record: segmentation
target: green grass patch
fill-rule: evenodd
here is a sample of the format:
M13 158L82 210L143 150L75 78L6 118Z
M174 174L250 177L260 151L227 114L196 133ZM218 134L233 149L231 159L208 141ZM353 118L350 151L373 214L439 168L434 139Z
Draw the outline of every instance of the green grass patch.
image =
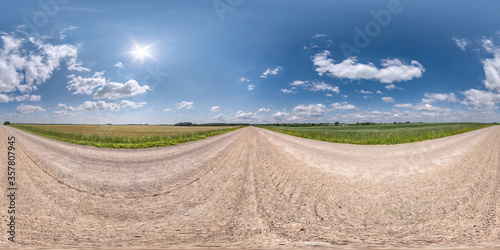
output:
M292 127L262 126L262 128L268 129L273 131L291 135L315 140L339 143L360 144L365 145L388 144L396 144L416 142L440 138L467 132L491 126L493 124L475 123L420 123L416 124L386 124L380 125L352 126L328 126L306 127Z
M187 127L165 126L127 125L43 125L21 124L14 124L10 126L38 135L57 140L81 145L98 147L103 148L121 148L134 149L156 147L165 147L202 139L236 130L242 127Z

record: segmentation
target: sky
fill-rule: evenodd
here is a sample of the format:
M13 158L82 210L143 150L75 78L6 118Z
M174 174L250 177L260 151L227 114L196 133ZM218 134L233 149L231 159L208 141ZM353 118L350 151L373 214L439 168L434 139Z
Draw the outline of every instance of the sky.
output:
M184 1L75 0L1 1L0 22L0 120L20 123L157 124L231 122L254 123L337 122L500 122L500 14L500 1L352 0L200 0Z

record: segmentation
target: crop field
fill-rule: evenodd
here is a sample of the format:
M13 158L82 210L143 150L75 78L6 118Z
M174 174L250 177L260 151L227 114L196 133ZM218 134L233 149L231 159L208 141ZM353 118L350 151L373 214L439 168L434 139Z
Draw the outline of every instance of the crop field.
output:
M103 148L135 148L164 147L202 139L232 131L241 127L213 127L197 126L189 127L171 126L149 125L48 125L14 124L10 126L49 138L81 145L92 146Z
M414 142L440 138L491 126L493 124L477 123L420 123L416 124L394 124L372 125L329 126L305 127L266 126L261 127L274 131L304 138L330 142L369 145L382 144L397 144Z

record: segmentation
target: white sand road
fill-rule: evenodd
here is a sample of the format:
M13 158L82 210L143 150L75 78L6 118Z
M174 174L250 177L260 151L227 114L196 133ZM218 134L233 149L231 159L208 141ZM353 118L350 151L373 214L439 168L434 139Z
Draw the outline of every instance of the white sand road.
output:
M8 201L6 195L2 196L2 234L0 246L37 247L183 247L245 247L256 248L365 246L390 247L424 246L428 247L485 246L500 246L500 189L500 127L496 126L445 138L417 143L383 146L346 145L308 140L250 127L198 141L165 148L132 150L101 149L64 143L3 126L0 130L0 165L7 166L7 137L16 136L17 191L16 210L16 244L7 241ZM5 168L0 173L0 185L7 191L7 172Z

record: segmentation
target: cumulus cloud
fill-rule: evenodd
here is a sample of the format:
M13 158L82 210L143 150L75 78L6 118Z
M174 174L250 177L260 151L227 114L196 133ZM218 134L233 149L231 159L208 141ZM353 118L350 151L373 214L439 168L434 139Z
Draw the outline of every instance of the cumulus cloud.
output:
M52 77L53 72L60 67L61 62L69 60L71 67L71 62L76 62L78 51L77 47L69 44L57 45L53 45L34 38L22 39L4 33L1 37L4 46L0 50L0 92L12 92L17 91L28 93L37 89L37 86L42 84Z
M133 108L138 108L142 107L147 104L147 102L143 102L137 103L132 101L126 100L122 100L118 105L120 106L118 107L124 108L128 107Z
M221 108L220 106L214 106L211 108L211 112L219 112Z
M355 106L346 102L341 102L343 103L334 103L330 104L331 107L336 110L351 110L360 109Z
M90 69L82 66L81 67L82 63L77 61L76 58L72 58L68 61L67 66L68 64L68 70L82 72L90 72Z
M424 93L424 96L432 100L442 101L453 102L458 102L459 100L454 93Z
M483 82L484 86L489 90L487 91L479 90L475 89L471 89L463 92L465 99L460 103L467 105L471 105L477 110L485 111L490 112L498 108L497 105L500 101L500 49L494 45L492 41L487 39L483 39L483 48L489 53L493 54L493 58L488 58L482 61L483 66L485 74L485 79Z
M500 92L500 52L495 53L495 54L493 58L489 58L482 61L485 74L485 79L483 83L487 89L497 91L495 92Z
M120 108L118 104L112 103L107 103L104 101L96 101L98 102L90 101L85 101L85 102L77 107L77 110L82 111L103 111L107 110L116 111Z
M95 72L93 76L88 78L86 78L79 76L71 75L68 77L70 80L68 83L67 89L71 91L75 90L74 91L73 94L83 94L90 95L96 87L102 86L106 84L106 80L103 76L104 72Z
M163 110L164 112L168 112L172 110L171 108L168 108Z
M176 105L178 109L192 109L193 107L194 102L183 101L177 104Z
M238 111L235 117L238 119L256 119L257 117L257 113L254 113L250 112L246 113L242 111Z
M381 98L382 100L383 101L387 103L392 103L396 101L391 97L383 97Z
M118 68L123 68L123 66L122 62L117 62L114 66Z
M491 92L492 91L484 91L475 89L471 89L464 92L465 98L461 103L466 105L470 105L474 106L475 109L480 110L490 111L494 110L498 108L495 104L500 103L500 94Z
M285 117L289 116L289 113L280 111L274 114L273 115L272 117L278 120L284 119Z
M0 103L8 103L10 101L10 97L4 94L0 94Z
M269 68L263 73L262 74L260 77L263 78L267 78L269 74L270 75L277 75L281 70L282 72L283 68L284 67L278 66L277 67L273 69Z
M151 90L148 85L140 86L138 82L132 79L123 84L122 83L110 82L106 83L105 85L98 89L94 96L95 99L104 99L106 98L112 100L132 96L143 94L150 90Z
M260 112L270 112L271 110L267 108L261 108L257 111Z
M294 90L295 89L280 89L280 92L287 94L291 94L295 93Z
M293 108L292 112L298 116L310 118L308 117L317 117L324 116L328 111L328 109L325 105L321 104L312 104L308 105L299 105Z
M413 108L413 105L409 103L404 103L406 104L395 104L394 107L403 108Z
M378 68L372 63L366 64L358 63L356 57L350 57L341 62L336 64L333 59L329 59L330 53L328 50L315 55L313 59L314 64L317 68L316 69L320 76L326 74L333 77L342 78L346 78L352 80L377 80L383 83L389 83L412 80L414 78L419 78L425 70L423 66L419 62L412 60L410 64L406 64L397 59L384 59L381 63L382 68Z
M0 103L7 103L13 101L21 102L26 101L36 102L41 100L41 96L39 95L30 95L26 94L21 96L10 96L10 97L4 94L0 94Z
M385 88L388 90L396 89L397 87L393 84L388 84L390 85L386 85Z
M41 112L46 111L46 110L39 106L28 105L23 103L16 108L16 113L24 114L37 112Z
M454 37L452 39L460 49L464 51L466 50L466 45L467 47L468 43L466 39L461 39Z
M225 120L227 117L222 114L220 114L216 116L211 119L218 120Z
M255 85L253 84L249 84L248 87L248 91L252 91L255 87Z
M376 93L377 94L382 95L383 93L382 92L378 90Z
M250 82L250 80L244 77L240 77L240 82Z

